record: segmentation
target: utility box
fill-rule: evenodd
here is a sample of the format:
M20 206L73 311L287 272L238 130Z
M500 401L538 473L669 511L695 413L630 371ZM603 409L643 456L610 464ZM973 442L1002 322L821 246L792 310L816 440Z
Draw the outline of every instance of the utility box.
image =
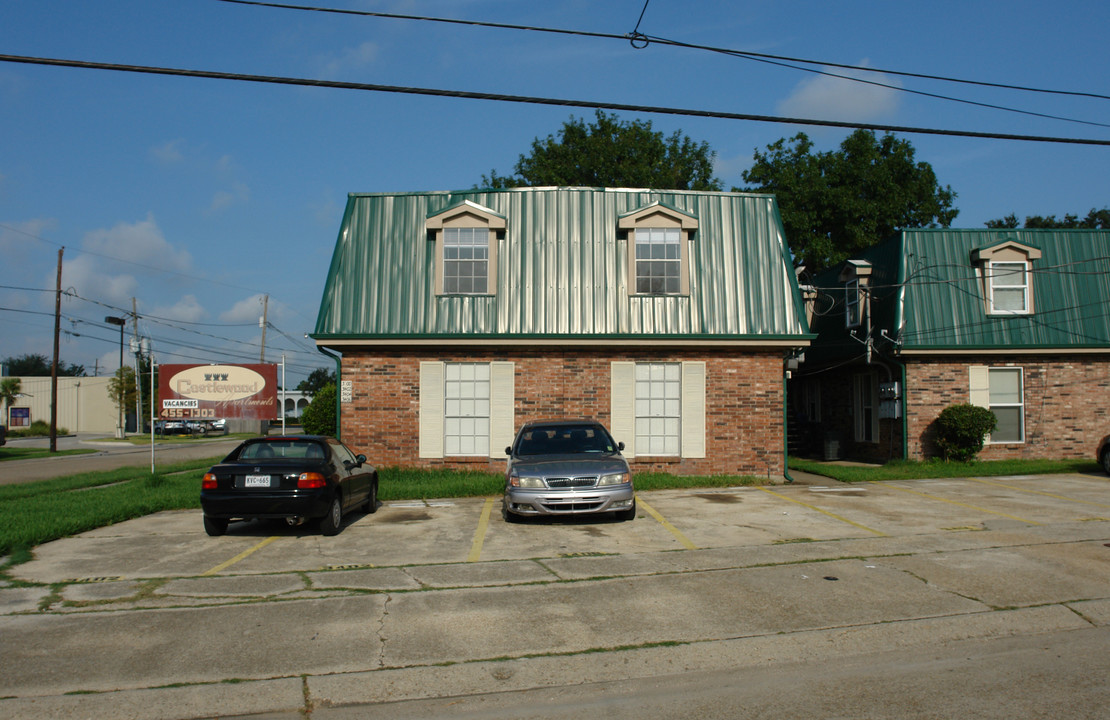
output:
M879 419L899 419L902 417L901 410L902 403L901 402L900 383L896 382L879 383Z

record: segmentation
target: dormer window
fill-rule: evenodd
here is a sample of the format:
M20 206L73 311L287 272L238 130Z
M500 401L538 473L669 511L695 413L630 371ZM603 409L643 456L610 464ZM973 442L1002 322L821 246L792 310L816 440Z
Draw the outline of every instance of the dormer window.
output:
M690 291L690 273L689 242L698 226L697 218L676 209L657 202L620 217L618 228L627 232L629 242L628 263L629 293L633 295L660 296L673 296L688 295Z
M845 283L845 326L849 328L856 328L863 324L868 311L867 290L873 269L871 263L864 260L847 260L839 276L839 280Z
M435 241L435 279L437 295L493 295L496 275L497 245L498 233L506 229L506 218L490 209L468 200L428 217L426 225L430 238Z
M1024 315L1033 313L1033 289L1031 279L1031 262L1041 257L1041 250L1011 239L973 250L971 259L981 280L987 315Z
M1028 262L989 262L987 266L988 286L989 290L988 299L992 312L996 314L1024 314L1030 311L1029 304Z

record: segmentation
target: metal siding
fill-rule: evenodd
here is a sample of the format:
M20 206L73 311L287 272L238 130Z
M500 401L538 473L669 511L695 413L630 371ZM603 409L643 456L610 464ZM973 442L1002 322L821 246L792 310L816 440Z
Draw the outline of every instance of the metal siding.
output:
M700 336L709 337L794 336L806 334L798 290L783 248L781 227L772 197L750 194L568 188L529 188L500 191L350 195L314 334L321 337L504 336ZM426 229L426 217L468 199L507 217L507 229L498 242L495 288L491 296L435 296L435 246ZM632 296L628 295L627 240L617 227L618 216L658 201L699 218L699 227L689 245L690 295L675 297Z
M1014 230L991 230L905 231L905 251L908 262L904 306L905 326L902 338L904 349L944 348L1057 347L1110 347L1110 315L1105 311L1110 304L1110 231ZM1025 315L988 315L981 286L970 258L971 250L1009 238L1041 249L1042 257L1031 262L1033 314Z

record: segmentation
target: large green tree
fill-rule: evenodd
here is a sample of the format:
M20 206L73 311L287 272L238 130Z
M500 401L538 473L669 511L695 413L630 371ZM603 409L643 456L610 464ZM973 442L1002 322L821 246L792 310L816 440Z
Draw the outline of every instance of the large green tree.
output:
M37 377L50 376L52 361L44 355L38 354L25 354L18 357L10 357L4 360L9 376ZM85 377L86 372L84 366L59 362L58 371L59 376Z
M803 133L768 144L766 152L755 151L753 166L742 174L749 190L775 193L787 238L796 262L817 273L868 247L885 240L899 229L942 226L948 228L959 211L952 205L957 194L948 186L940 186L929 163L916 161L913 145L890 134L877 138L874 132L860 129L848 136L837 151L815 152L811 140Z
M489 176L482 175L482 186L496 188L527 186L571 186L706 190L722 190L721 182L712 176L715 154L706 142L697 142L677 130L669 136L653 129L650 121L623 121L615 114L610 115L598 110L592 123L572 117L556 135L533 139L530 155L521 155L510 176L501 176L494 169Z
M1023 228L1032 229L1110 229L1110 207L1105 207L1100 210L1091 209L1085 218L1081 218L1077 215L1066 214L1063 219L1058 220L1055 215L1045 216L1026 216ZM986 223L987 228L1010 229L1019 227L1016 215L1012 213L1004 218L991 220Z
M306 379L301 381L296 387L296 391L305 393L309 395L313 395L328 384L334 385L336 381L335 371L324 368L315 368Z

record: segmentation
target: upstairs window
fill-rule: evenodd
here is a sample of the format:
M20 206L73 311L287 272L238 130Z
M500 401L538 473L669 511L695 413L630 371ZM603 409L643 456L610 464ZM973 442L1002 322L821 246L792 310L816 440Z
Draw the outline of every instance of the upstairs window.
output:
M690 241L698 227L698 219L675 208L656 202L620 217L617 228L628 233L628 291L630 295L653 296L680 296L689 294L691 269L690 252Z
M489 232L486 228L468 227L447 227L443 233L443 294L484 294L488 293L489 271Z
M682 266L681 259L681 236L679 228L645 228L635 230L635 293L640 294L653 294L660 295L681 293Z
M472 295L493 295L496 283L498 235L506 230L506 219L492 210L470 201L464 201L428 217L426 224L429 240L434 240L435 276L435 293L441 296Z
M1028 264L1024 262L992 262L987 265L988 273L989 301L992 313L1001 314L1024 314L1029 312L1029 299Z
M846 283L845 292L846 327L852 328L860 326L861 322L861 297L859 281L854 279Z
M1027 315L1034 313L1034 294L1031 268L1033 263L1042 256L1041 250L1013 239L1003 239L997 243L972 250L971 259L981 283L986 313L990 315Z

